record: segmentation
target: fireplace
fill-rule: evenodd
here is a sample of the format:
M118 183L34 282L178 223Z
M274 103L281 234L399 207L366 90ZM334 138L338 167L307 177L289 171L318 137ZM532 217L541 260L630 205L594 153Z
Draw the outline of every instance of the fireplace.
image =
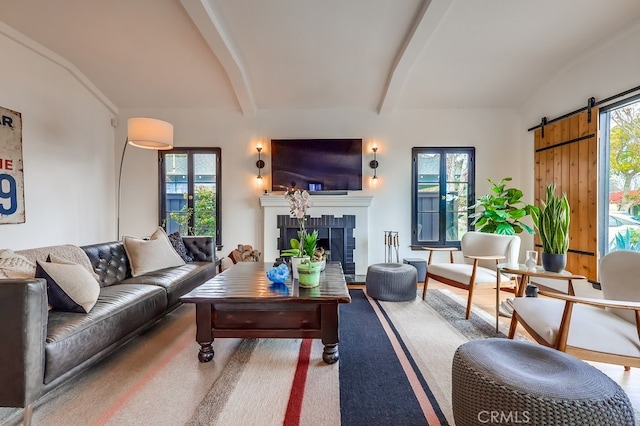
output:
M318 229L321 238L327 239L331 231L330 245L334 243L336 247L330 247L332 259L342 261L345 274L365 275L368 266L369 226L368 212L373 196L353 195L311 195L312 206L308 211L309 216L306 225L308 229ZM289 239L297 237L298 222L294 219L290 218L289 205L283 194L272 193L260 197L260 204L263 211L263 258L265 262L273 262L278 257L282 248L287 248ZM290 220L286 226L290 234L281 234L279 220ZM335 242L341 233L346 236L343 242L339 243ZM346 223L332 226L342 220ZM351 231L343 231L346 226ZM341 254L338 245L343 248ZM284 215L283 219L278 218Z
M309 232L317 229L319 238L317 246L322 246L324 249L329 251L328 261L339 261L342 265L344 274L355 274L355 264L353 255L356 245L356 241L353 235L356 224L356 215L344 215L340 218L333 215L323 215L319 218L308 217L306 223L306 227ZM297 238L297 233L299 229L298 221L288 215L277 215L277 226L279 230L278 249L283 250L290 247L289 241L293 238Z

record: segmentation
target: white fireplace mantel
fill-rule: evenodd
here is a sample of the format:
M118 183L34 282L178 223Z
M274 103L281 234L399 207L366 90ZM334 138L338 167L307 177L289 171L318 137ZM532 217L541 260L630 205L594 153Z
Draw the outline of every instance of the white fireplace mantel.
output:
M324 215L332 215L336 216L351 215L356 215L356 227L353 234L356 241L356 247L354 251L354 260L356 267L356 274L365 275L368 263L369 208L373 200L373 196L355 195L311 195L311 206L306 213L312 217L320 217ZM260 205L263 211L263 241L264 245L263 256L265 262L273 262L280 255L277 246L277 240L279 236L279 230L277 226L277 215L290 215L289 204L282 193L260 196Z

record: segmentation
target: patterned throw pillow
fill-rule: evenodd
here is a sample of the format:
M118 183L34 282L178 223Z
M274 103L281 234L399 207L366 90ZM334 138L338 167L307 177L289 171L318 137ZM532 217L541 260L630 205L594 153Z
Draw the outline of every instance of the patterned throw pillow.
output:
M187 250L181 235L178 231L168 235L168 237L173 247L180 256L185 262L190 262L194 259L188 255Z

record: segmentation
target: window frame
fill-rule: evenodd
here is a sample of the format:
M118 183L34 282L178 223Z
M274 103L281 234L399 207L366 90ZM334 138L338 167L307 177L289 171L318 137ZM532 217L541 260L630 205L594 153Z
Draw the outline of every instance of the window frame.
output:
M166 203L166 172L164 164L165 156L172 154L186 154L189 173L187 180L187 189L189 194L194 194L195 188L194 169L193 158L195 154L216 154L215 209L216 226L215 233L215 244L218 249L222 248L221 219L221 187L222 189L221 178L222 174L221 169L221 148L217 147L174 147L172 150L158 151L159 182L158 186L159 194L159 209L158 214L159 226L162 226L165 219ZM187 199L187 206L193 208L195 198ZM188 226L194 228L195 217L191 216Z
M412 147L412 185L411 208L411 247L418 249L424 247L455 247L460 248L460 241L447 241L446 236L446 187L447 183L446 164L446 155L454 153L465 153L469 154L468 177L467 181L468 189L467 194L468 198L467 223L468 231L473 231L472 219L473 209L471 208L475 203L475 147L469 146L463 147ZM426 153L440 155L439 184L439 197L440 201L439 212L439 237L438 241L419 241L417 232L418 224L418 183L419 185L418 155Z
M610 165L609 161L610 153L610 136L611 128L610 117L611 111L628 105L640 102L640 94L627 97L619 101L600 107L599 114L600 139L599 142L599 157L598 174L602 177L599 181L598 186L598 191L600 195L597 201L598 227L598 231L601 237L598 242L598 248L600 252L600 259L610 252L609 241L609 219Z

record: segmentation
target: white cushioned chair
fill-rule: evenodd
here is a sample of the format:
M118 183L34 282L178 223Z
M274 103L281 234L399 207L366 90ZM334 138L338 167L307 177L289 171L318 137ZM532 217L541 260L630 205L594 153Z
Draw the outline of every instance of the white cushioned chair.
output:
M640 329L638 325L640 317L640 252L630 251L614 251L603 257L600 267L600 276L603 299L578 297L568 294L545 291L540 291L541 298L516 297L513 301L514 312L508 337L513 338L517 323L521 324L538 343L554 348L585 360L624 365L627 369L631 366L640 367Z
M469 320L473 294L476 284L490 284L500 286L513 284L512 277L497 273L496 267L498 263L518 263L521 240L518 236L510 236L472 231L464 234L461 241L462 262L455 262L452 255L450 263L429 263L423 289L423 301L426 296L429 279L434 279L448 285L469 290L465 318ZM498 300L496 300L496 320L498 315ZM500 291L496 290L497 298ZM427 246L426 250L431 250Z

